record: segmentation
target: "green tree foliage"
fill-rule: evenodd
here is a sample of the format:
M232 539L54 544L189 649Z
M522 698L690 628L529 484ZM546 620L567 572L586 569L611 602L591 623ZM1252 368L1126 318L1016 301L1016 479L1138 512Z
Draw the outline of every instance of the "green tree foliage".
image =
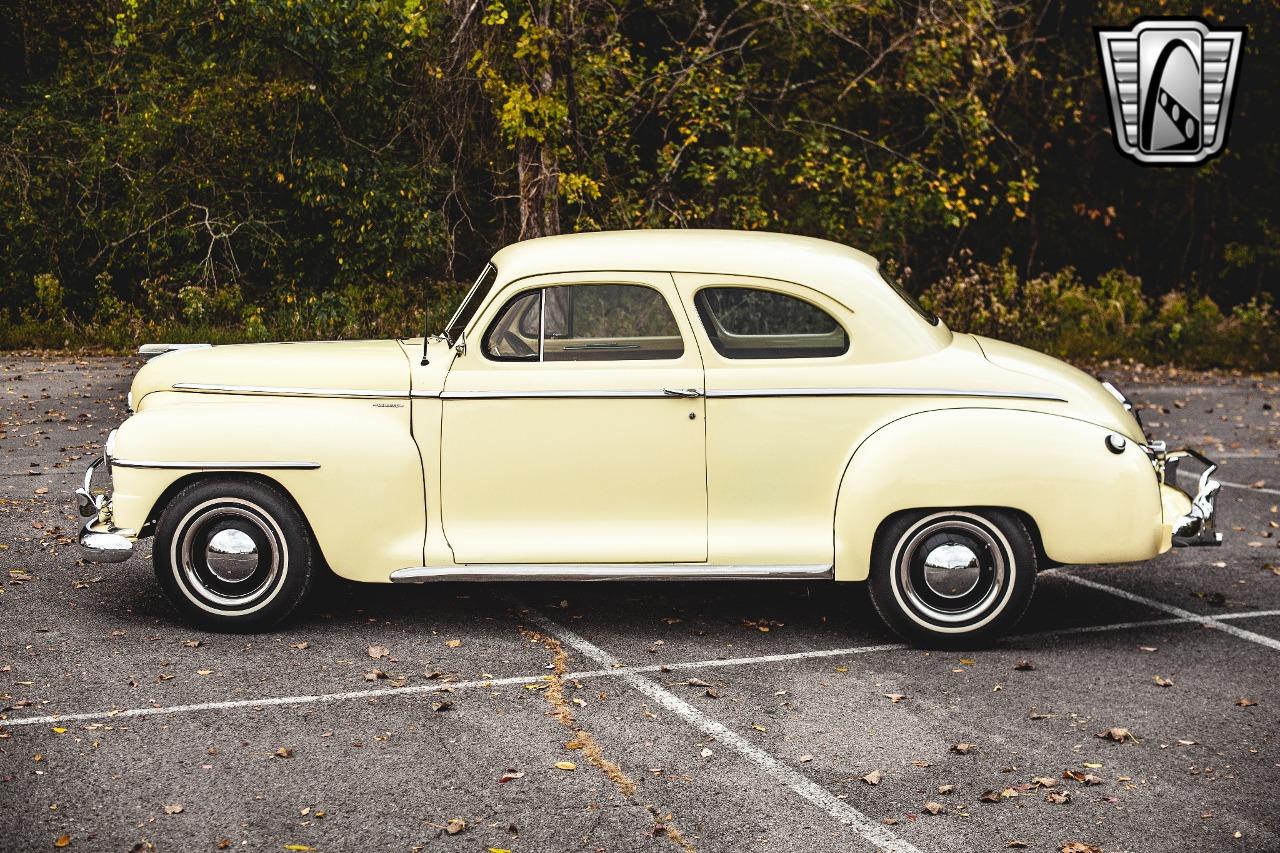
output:
M911 291L954 281L961 248L1010 278L1014 303L1042 272L1071 268L1091 282L1113 267L1127 269L1148 285L1142 323L1155 323L1152 293L1176 292L1192 325L1198 302L1262 306L1280 271L1276 138L1269 132L1279 52L1267 50L1279 17L1273 5L1235 0L1211 8L1170 0L1159 11L1250 27L1228 153L1196 169L1140 168L1114 151L1093 41L1093 25L1126 25L1145 9L1111 0L1088 4L1009 0L898 3L885 0L696 0L691 3L588 0L117 0L55 4L14 0L0 16L0 315L44 324L125 315L137 335L149 321L240 325L246 336L408 332L445 305L495 248L512 240L565 230L672 226L770 229L823 236L855 245L891 262Z

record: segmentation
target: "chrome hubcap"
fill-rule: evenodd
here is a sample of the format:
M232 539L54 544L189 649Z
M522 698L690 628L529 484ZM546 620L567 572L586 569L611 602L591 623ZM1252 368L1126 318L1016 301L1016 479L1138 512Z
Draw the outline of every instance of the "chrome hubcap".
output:
M981 580L981 568L978 556L967 544L948 543L935 546L925 557L923 571L924 584L936 595L949 599L961 598L973 590Z
M982 623L1001 609L1011 590L1012 567L1002 537L981 517L967 513L941 513L924 519L902 537L895 556L894 573L897 592L904 605L925 623L957 630Z
M288 559L283 532L272 517L254 503L238 498L210 500L190 511L179 524L172 543L172 557L177 576L189 597L206 609L226 613L252 611L263 605L277 593L287 570Z
M258 549L252 537L241 529L232 527L221 530L210 538L205 551L205 560L210 572L218 579L228 583L240 583L250 578L258 566Z

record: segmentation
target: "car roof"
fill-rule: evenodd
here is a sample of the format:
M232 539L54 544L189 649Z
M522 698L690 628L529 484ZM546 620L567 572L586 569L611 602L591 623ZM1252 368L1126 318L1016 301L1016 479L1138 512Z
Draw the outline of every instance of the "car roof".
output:
M568 234L527 240L504 247L492 259L505 281L543 273L618 270L735 274L794 281L798 278L811 281L842 272L846 278L852 268L874 271L879 263L864 252L828 240L769 232L710 229L653 229L609 231Z
M864 252L827 240L768 232L704 229L656 229L580 233L532 239L507 246L493 256L500 288L531 276L573 272L661 272L737 276L779 280L811 287L850 309L851 332L860 340L860 351L878 355L883 359L906 358L931 352L951 342L951 331L941 324L933 325L910 307L878 273L878 261Z

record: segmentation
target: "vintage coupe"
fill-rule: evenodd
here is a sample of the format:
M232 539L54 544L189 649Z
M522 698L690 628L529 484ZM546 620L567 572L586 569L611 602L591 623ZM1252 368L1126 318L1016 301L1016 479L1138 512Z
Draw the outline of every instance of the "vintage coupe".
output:
M155 348L131 385L129 418L111 435L77 495L87 522L79 540L87 559L112 562L128 558L140 537L154 536L154 571L169 598L186 619L209 628L264 630L296 609L320 570L356 581L750 579L865 581L884 621L908 639L931 644L973 643L1009 629L1028 605L1037 570L1052 565L1146 560L1177 544L1215 544L1213 467L1203 456L1148 440L1130 404L1116 389L1054 359L1013 345L953 332L885 278L874 258L831 242L776 234L694 230L615 232L550 237L512 245L495 254L442 334L423 339ZM1177 465L1189 455L1208 466L1193 497L1176 488ZM112 493L95 494L91 481L99 468L110 469Z

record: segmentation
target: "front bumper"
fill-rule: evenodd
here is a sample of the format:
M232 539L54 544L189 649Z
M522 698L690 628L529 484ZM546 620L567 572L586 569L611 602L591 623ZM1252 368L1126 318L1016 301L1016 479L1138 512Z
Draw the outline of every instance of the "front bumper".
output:
M105 454L94 461L86 471L82 487L75 491L80 515L86 519L79 533L78 542L83 558L91 562L106 563L118 563L128 559L134 551L136 534L133 530L115 527L112 523L112 511L109 494L93 494L92 480L99 467L108 462L108 458Z
M1211 476L1217 471L1217 464L1197 451L1190 448L1176 451L1165 451L1163 443L1154 442L1146 448L1163 484L1177 490L1177 477L1180 463L1188 457L1206 466L1199 477L1195 494L1185 493L1190 500L1190 507L1182 514L1171 519L1173 547L1201 546L1214 546L1222 544L1222 534L1216 530L1216 498L1222 485Z

